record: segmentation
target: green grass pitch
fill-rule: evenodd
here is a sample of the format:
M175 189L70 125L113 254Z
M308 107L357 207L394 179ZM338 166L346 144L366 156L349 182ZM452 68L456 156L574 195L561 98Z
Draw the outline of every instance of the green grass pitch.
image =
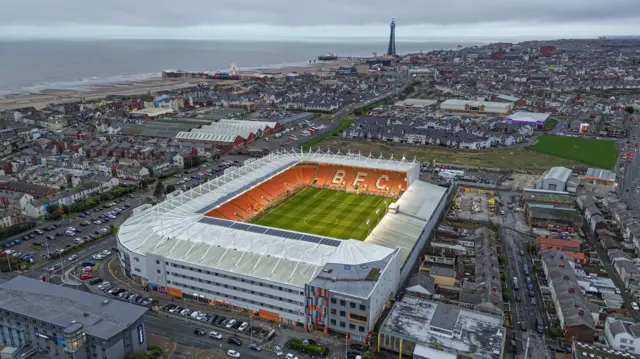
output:
M612 169L615 164L617 156L617 150L615 141L607 140L600 140L587 138L549 135L542 135L535 144L526 148L534 151L581 162L585 164L599 168L608 169Z
M253 223L260 225L335 238L342 239L353 239L364 240L369 232L369 228L373 229L384 214L387 206L394 200L388 198L362 194L350 193L332 190L308 187L301 190L283 202L270 209L255 219ZM379 216L375 212L380 207ZM369 227L367 223L367 219L371 219Z

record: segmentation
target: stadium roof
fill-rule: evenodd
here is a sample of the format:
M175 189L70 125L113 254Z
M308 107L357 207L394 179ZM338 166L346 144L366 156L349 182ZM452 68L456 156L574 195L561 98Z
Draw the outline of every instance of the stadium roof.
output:
M440 202L446 194L447 189L440 186L420 181L415 181L407 190L397 202L398 206L398 213L394 214L387 214L371 232L365 242L379 245L390 248L400 248L402 261L404 263L415 244L416 240L421 234L435 211Z
M381 158L364 157L358 154L345 154L325 152L309 152L283 151L252 161L247 161L245 165L186 192L177 191L164 201L155 206L146 205L138 208L121 226L118 233L118 241L127 249L140 255L151 253L175 260L284 283L301 286L313 279L326 263L361 264L382 260L394 252L395 247L389 247L353 240L346 241L243 223L204 217L205 213L300 162L307 161L387 170L408 171L419 164L414 162L398 161Z

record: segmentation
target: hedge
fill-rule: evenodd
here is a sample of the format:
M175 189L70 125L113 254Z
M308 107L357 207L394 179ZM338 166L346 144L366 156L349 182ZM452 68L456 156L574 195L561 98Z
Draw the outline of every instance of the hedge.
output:
M324 356L326 353L326 347L321 345L315 344L304 345L301 339L293 339L289 345L290 349L296 350L301 352L306 353L313 355L317 355Z

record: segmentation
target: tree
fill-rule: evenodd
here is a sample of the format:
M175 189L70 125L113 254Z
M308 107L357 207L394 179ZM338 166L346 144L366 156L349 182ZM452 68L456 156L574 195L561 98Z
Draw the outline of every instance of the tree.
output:
M176 189L175 185L171 184L166 187L166 193L168 194L174 192Z
M162 180L158 180L154 191L154 195L156 198L161 197L164 193L164 186L162 182Z
M627 106L626 108L625 106L625 111L630 114L632 114L636 111L635 110L633 106Z
M500 264L504 263L505 262L505 258L504 254L500 254L499 256L498 254L498 260Z

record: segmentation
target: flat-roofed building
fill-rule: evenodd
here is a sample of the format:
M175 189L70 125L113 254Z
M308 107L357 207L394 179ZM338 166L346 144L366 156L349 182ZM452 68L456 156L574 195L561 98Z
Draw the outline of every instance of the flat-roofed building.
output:
M503 320L502 316L492 315L444 303L427 300L415 296L405 295L401 301L396 302L380 329L378 339L378 350L383 349L406 355L422 358L446 358L467 357L493 359L502 358L506 336L506 328L502 327Z
M29 347L35 350L43 350L48 352L49 357L71 359L123 359L133 352L146 351L147 347L143 317L148 308L120 301L107 299L100 296L20 276L0 285L0 345L18 348Z
M479 101L455 99L450 99L441 103L440 108L441 112L466 113L471 113L495 115L507 115L513 110L513 104L508 102Z

